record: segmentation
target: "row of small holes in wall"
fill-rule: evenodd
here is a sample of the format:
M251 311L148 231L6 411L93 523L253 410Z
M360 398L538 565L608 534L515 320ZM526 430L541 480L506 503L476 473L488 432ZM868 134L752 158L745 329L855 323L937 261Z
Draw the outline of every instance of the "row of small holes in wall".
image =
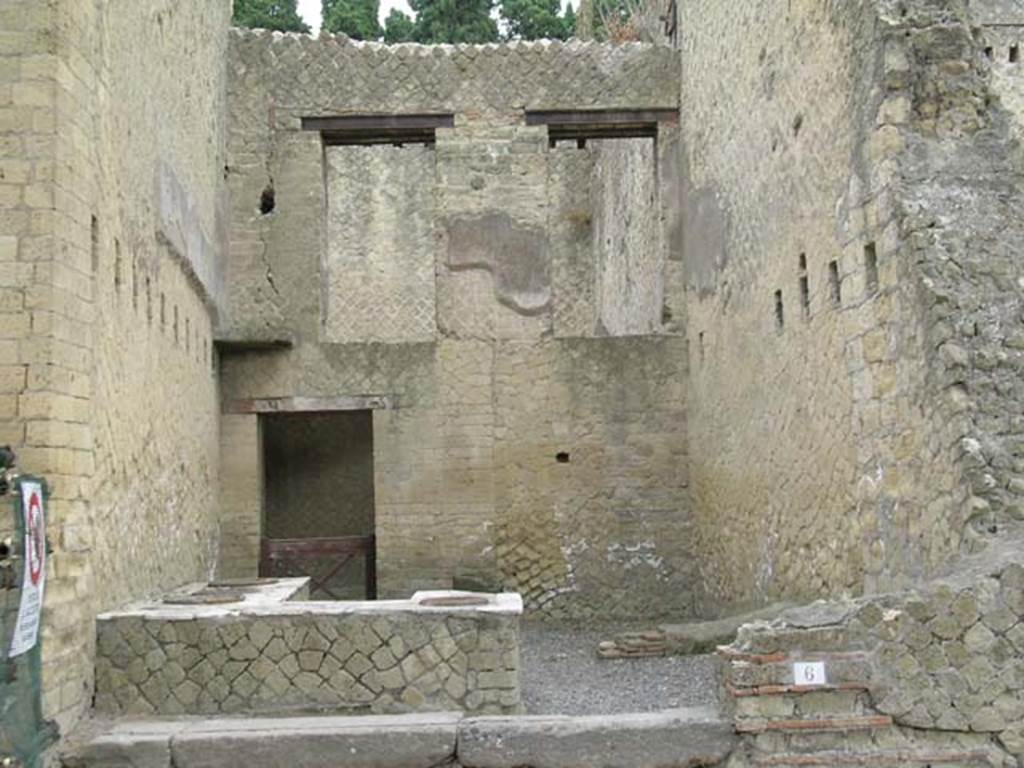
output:
M1009 46L1007 59L1009 63L1014 64L1020 63L1020 46L1015 44L1010 46ZM996 57L996 52L993 46L989 46L984 49L985 56L990 60L994 61Z
M201 341L198 327L192 328L191 318L186 317L184 324L184 340L186 352L191 353L194 349L197 361L201 362L205 359L210 358L211 368L215 367L213 351L210 347L209 340L204 337ZM115 291L119 297L123 287L123 262L120 241L115 237L114 242L115 259L114 264L114 283ZM99 270L99 220L94 215L91 220L91 258L94 275ZM139 311L139 291L138 268L134 257L131 263L132 307L134 311ZM147 322L151 326L153 322L151 277L145 276L145 293L147 309ZM178 305L173 305L173 332L175 345L179 344L181 340ZM161 330L166 328L166 296L160 292L160 316Z
M872 242L866 245L863 252L863 265L865 276L865 300L873 297L879 293L879 276L876 244ZM805 320L810 318L810 294L806 255L800 254L798 262L798 288L802 314ZM841 281L837 260L833 260L828 263L827 277L829 284L829 296L833 307L839 308L842 302ZM783 292L780 288L774 292L775 326L780 333L785 328L785 316Z

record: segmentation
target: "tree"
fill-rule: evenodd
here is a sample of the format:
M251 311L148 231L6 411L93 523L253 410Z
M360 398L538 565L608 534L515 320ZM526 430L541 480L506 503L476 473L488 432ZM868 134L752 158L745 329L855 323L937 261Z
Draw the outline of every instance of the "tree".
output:
M497 23L490 15L494 0L410 0L410 6L416 14L414 37L417 42L428 44L439 43L483 43L496 42L498 38Z
M233 23L240 27L261 28L289 32L310 32L309 26L303 22L297 11L296 0L234 0Z
M565 39L573 37L576 33L577 21L576 14L573 7L570 3L567 2L563 17L563 26L565 30Z
M604 41L621 42L638 39L637 22L642 4L641 0L580 0L579 12L576 21L576 31L580 37Z
M333 33L343 33L356 40L378 40L383 32L378 20L379 10L379 0L322 0L322 24L325 31Z
M384 31L384 41L389 44L411 42L415 40L415 22L407 15L403 12L395 8L392 8L385 20Z
M572 35L572 29L566 27L566 19L560 16L561 0L501 0L500 12L507 25L507 36L511 39L564 39ZM572 13L571 4L568 9L568 13Z

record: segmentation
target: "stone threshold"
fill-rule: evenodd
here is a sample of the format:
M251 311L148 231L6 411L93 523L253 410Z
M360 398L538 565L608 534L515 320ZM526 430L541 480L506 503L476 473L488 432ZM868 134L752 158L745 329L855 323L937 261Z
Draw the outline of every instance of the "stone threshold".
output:
M62 756L64 768L220 768L241 765L251 768L338 768L434 768L441 765L468 768L577 768L582 765L599 765L605 768L681 768L719 765L729 756L736 742L732 722L710 708L688 708L649 713L581 716L466 716L460 713L425 713L379 716L246 717L209 719L183 718L119 722L71 755Z

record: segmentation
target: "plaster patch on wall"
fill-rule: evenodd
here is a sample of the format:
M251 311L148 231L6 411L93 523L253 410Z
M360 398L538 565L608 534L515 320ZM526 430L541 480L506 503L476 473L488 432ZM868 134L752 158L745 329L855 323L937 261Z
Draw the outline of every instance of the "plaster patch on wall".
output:
M686 268L686 280L688 287L695 289L703 295L714 293L718 278L728 264L728 257L726 244L729 230L728 216L714 190L705 188L691 191L685 198L683 231L682 238L683 261Z
M521 314L532 315L545 311L551 303L551 280L547 236L542 228L521 223L501 212L489 212L478 216L450 218L443 224L447 233L448 253L447 264L451 270L484 269L492 274L495 297L502 304Z

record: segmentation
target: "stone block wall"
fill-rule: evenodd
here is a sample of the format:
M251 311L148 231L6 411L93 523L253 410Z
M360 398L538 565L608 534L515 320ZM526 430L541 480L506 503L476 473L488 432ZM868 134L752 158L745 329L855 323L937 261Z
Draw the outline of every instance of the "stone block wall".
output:
M681 274L669 266L661 138L550 146L546 127L525 125L524 109L664 108L676 106L675 69L668 48L646 45L535 44L424 49L417 46L378 47L337 40L237 32L233 42L231 112L232 249L229 270L231 335L242 337L284 331L295 340L290 350L230 353L223 359L224 402L228 411L256 398L373 396L388 405L373 412L378 587L383 597L459 585L520 590L530 611L563 617L683 615L692 611L694 582L686 458L686 366L680 314L666 323L665 297L679 297ZM453 112L453 126L438 128L433 146L323 146L317 133L300 130L299 117L364 110L370 113ZM243 515L231 508L232 529L252 531L261 512L257 501ZM485 87L475 80L500 60L504 76ZM274 211L260 214L257 204L272 183ZM245 570L232 552L225 556L236 575ZM398 78L370 96L384 76Z
M683 260L687 274L687 323L691 377L691 470L706 608L792 597L896 588L935 573L977 535L1017 515L1015 472L1017 465L1014 320L1019 315L1016 266L1005 259L1018 241L1013 212L1021 186L1016 153L1009 144L1014 85L986 56L965 9L957 3L798 4L786 15L760 2L730 4L680 3L682 103L694 117L682 124Z
M843 602L821 602L787 612L774 622L744 625L734 645L720 649L728 695L738 732L748 734L746 745L734 758L734 765L778 764L894 764L1015 765L1024 754L1024 566L1021 561L1021 533L1017 529L983 555L968 558L950 575L910 591ZM807 685L795 676L794 662L821 662L824 666L824 685Z
M325 710L384 713L459 710L478 713L507 714L520 712L518 613L419 608L407 602L286 605L259 610L199 612L171 617L168 611L103 616L99 624L95 708L105 714L227 714Z
M0 14L0 257L5 270L0 282L12 318L3 324L4 384L3 441L15 447L22 470L46 476L53 490L47 533L53 546L44 613L44 710L66 729L91 701L94 613L210 570L216 545L217 397L212 365L212 327L220 292L218 273L224 220L217 215L224 190L222 174L226 34L229 2L155 2L121 5L77 0L62 3L6 2Z

